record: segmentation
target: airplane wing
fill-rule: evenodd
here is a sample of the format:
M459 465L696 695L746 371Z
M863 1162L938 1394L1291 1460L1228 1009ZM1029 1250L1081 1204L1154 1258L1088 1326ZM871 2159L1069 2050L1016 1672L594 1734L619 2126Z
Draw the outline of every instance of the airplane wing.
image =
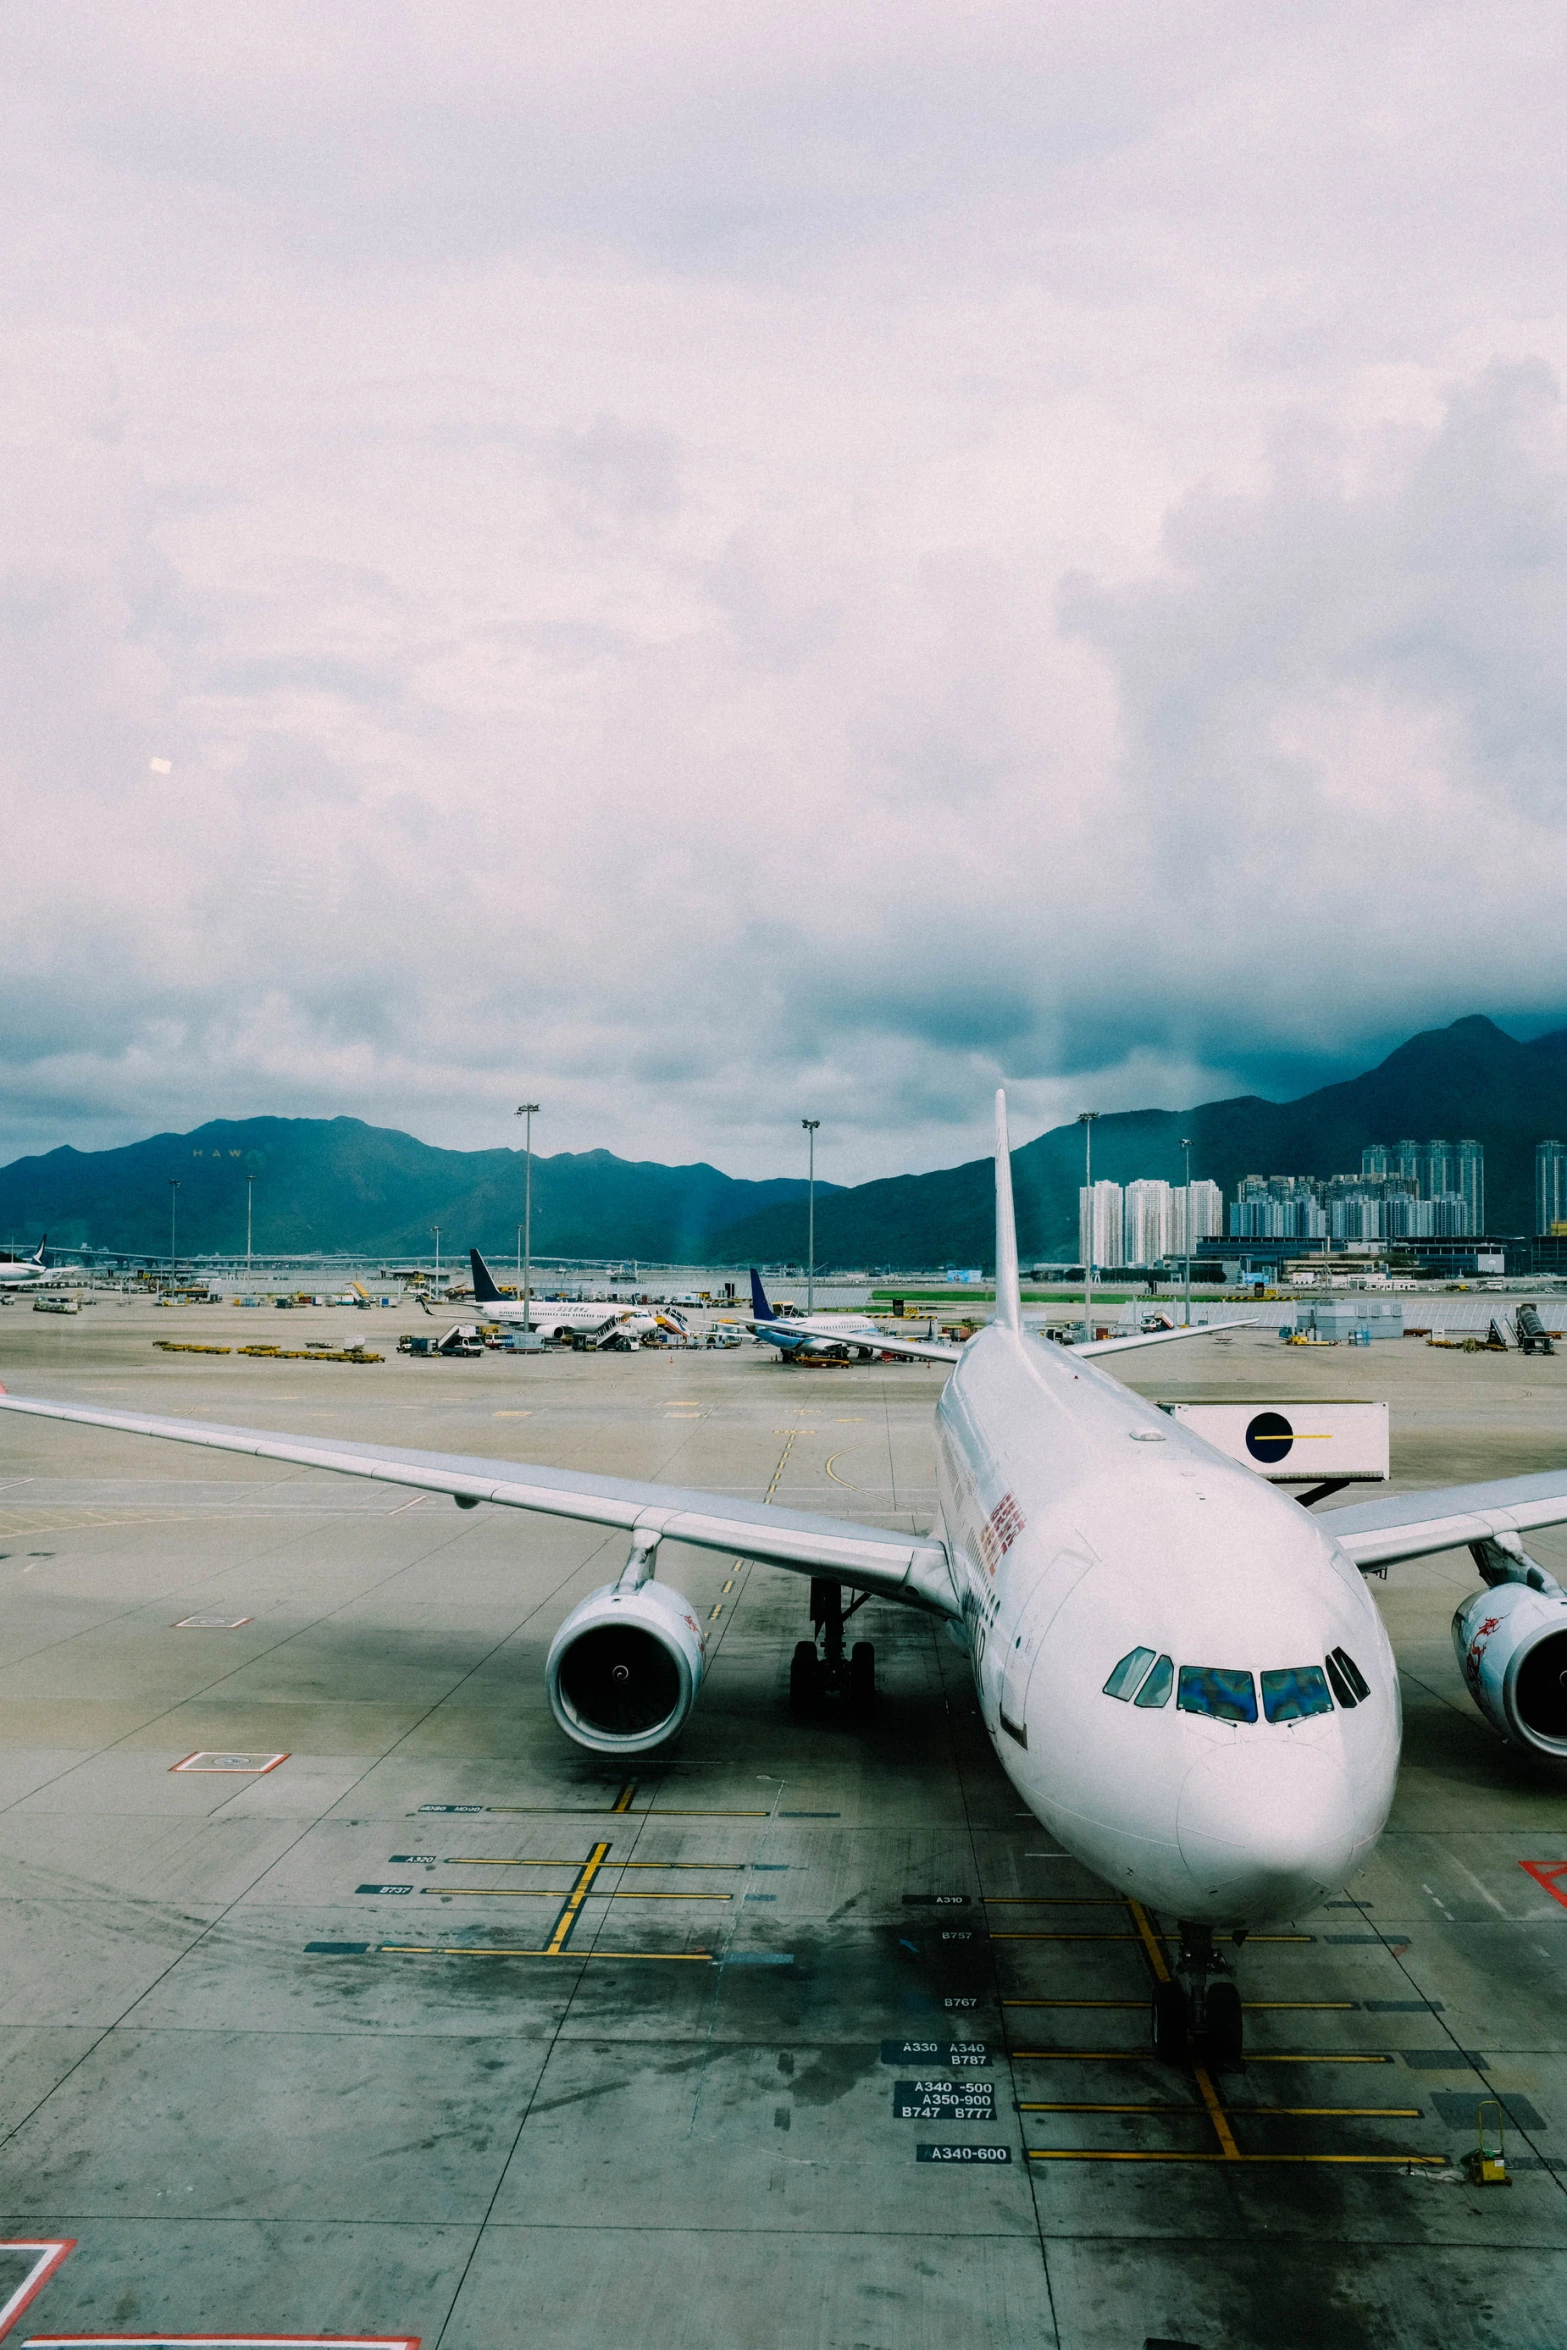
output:
M1393 1563L1456 1548L1507 1533L1521 1534L1535 1528L1567 1523L1567 1468L1544 1473L1455 1487L1431 1489L1314 1513L1362 1571L1378 1571Z
M1088 1341L1072 1346L1070 1351L1074 1357L1098 1357L1130 1349L1180 1340L1227 1335L1230 1331L1253 1326L1262 1317L1251 1316L1220 1324L1200 1324L1136 1333L1107 1340Z
M0 1410L155 1437L452 1495L463 1508L483 1502L666 1538L836 1580L950 1616L959 1613L944 1548L938 1540L650 1481L611 1479L479 1457L448 1456L88 1407L8 1394L0 1388Z
M862 1347L872 1352L910 1359L952 1364L961 1358L962 1347L942 1342L904 1340L878 1331L873 1333L847 1331L831 1338L818 1331L789 1336L798 1351L836 1347ZM1211 1337L1253 1325L1260 1317L1248 1317L1223 1324L1186 1326L1076 1344L1068 1350L1075 1357L1094 1357L1171 1341ZM764 1338L772 1331L789 1331L790 1325L746 1320L744 1325Z

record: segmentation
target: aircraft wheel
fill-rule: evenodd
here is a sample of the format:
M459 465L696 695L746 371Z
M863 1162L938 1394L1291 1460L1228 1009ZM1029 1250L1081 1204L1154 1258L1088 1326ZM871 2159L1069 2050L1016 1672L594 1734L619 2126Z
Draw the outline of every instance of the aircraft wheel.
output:
M1221 2065L1235 2065L1241 2061L1243 2048L1243 2018L1238 1989L1232 1981L1221 1980L1209 1984L1205 2003L1204 2034L1212 2061Z
M814 1641L802 1640L794 1647L790 1670L789 1697L791 1712L798 1717L807 1717L816 1713L820 1686L820 1663Z
M1182 1984L1172 1979L1155 1984L1152 1997L1152 2033L1154 2054L1160 2061L1179 2062L1185 2057L1187 2033L1187 2000Z
M875 1653L873 1644L860 1640L852 1646L849 1662L849 1689L850 1709L854 1719L867 1720L874 1715L876 1704Z

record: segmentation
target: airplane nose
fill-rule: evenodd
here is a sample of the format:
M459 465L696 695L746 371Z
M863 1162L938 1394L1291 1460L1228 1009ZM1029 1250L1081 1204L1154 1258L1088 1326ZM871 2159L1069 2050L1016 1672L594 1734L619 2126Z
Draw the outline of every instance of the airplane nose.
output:
M1355 1846L1355 1814L1351 1782L1339 1756L1320 1745L1271 1745L1238 1739L1230 1751L1213 1754L1192 1767L1181 1789L1176 1830L1182 1854L1202 1899L1232 1904L1236 1922L1295 1914L1317 1903L1345 1879Z

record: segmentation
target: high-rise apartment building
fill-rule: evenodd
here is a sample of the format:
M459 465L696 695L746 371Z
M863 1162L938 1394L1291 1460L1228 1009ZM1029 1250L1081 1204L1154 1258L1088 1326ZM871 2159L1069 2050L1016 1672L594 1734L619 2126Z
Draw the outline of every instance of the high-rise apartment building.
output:
M1459 1140L1457 1147L1455 1188L1465 1201L1468 1212L1467 1232L1477 1235L1486 1233L1485 1208L1484 1155L1482 1144L1472 1138Z
M1360 1183L1369 1185L1380 1182L1403 1184L1418 1200L1433 1200L1457 1194L1467 1203L1466 1233L1479 1234L1485 1231L1484 1149L1479 1141L1468 1137L1455 1144L1440 1138L1422 1144L1407 1138L1392 1146L1370 1145L1363 1147ZM1340 1176L1329 1179L1332 1186L1347 1192L1357 1188L1354 1177Z
M1171 1185L1159 1179L1137 1179L1125 1186L1123 1214L1123 1254L1120 1261L1127 1266L1144 1266L1162 1261L1171 1247Z
M1210 1180L1197 1180L1190 1185L1191 1237L1190 1246L1195 1254L1205 1240L1222 1235L1224 1230L1224 1205L1220 1187ZM1172 1256L1184 1255L1187 1247L1187 1187L1172 1186L1169 1252Z
M1567 1147L1560 1140L1548 1139L1537 1143L1535 1158L1535 1230L1538 1235L1549 1235L1557 1225L1567 1223Z
M1116 1266L1121 1263L1124 1244L1124 1198L1122 1186L1112 1181L1102 1180L1079 1189L1080 1219L1079 1255L1084 1263L1095 1267Z

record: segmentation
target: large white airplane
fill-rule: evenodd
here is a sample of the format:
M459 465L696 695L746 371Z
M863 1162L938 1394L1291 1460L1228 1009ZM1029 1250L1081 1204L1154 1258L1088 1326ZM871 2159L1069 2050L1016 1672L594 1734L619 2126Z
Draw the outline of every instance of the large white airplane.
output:
M1242 2040L1239 1992L1216 1938L1308 1912L1348 1879L1375 1846L1393 1796L1401 1738L1394 1656L1362 1576L1404 1559L1469 1545L1485 1586L1454 1617L1454 1639L1476 1706L1504 1739L1544 1755L1567 1757L1567 1594L1520 1546L1527 1528L1567 1522L1567 1470L1387 1499L1314 1515L1104 1373L1090 1357L1206 1332L1163 1332L1061 1349L1029 1337L1021 1320L1004 1098L996 1096L996 1319L961 1350L936 1410L939 1512L925 1536L636 1480L156 1417L0 1393L0 1409L154 1436L451 1494L460 1508L487 1503L624 1529L631 1539L624 1571L573 1609L552 1640L545 1667L549 1701L560 1729L589 1750L626 1757L663 1745L687 1720L703 1678L706 1639L696 1608L654 1573L664 1539L782 1566L813 1578L813 1613L826 1648L802 1640L791 1665L791 1701L807 1708L828 1678L866 1701L875 1687L866 1643L842 1666L842 1586L945 1617L971 1653L983 1719L1005 1773L1058 1842L1120 1893L1178 1923L1179 1958L1154 1989L1154 2046L1172 2057L1194 2036L1212 2061L1233 2060ZM951 1351L888 1338L883 1348L945 1363Z
M568 1336L575 1332L602 1333L613 1327L637 1338L662 1327L685 1337L689 1334L683 1318L671 1309L639 1306L600 1300L558 1300L533 1296L525 1303L520 1297L504 1298L479 1250L470 1250L475 1305L488 1320L529 1327L543 1337Z
M39 1286L56 1278L55 1271L46 1264L47 1235L45 1234L35 1255L30 1259L0 1261L0 1288L19 1288Z

